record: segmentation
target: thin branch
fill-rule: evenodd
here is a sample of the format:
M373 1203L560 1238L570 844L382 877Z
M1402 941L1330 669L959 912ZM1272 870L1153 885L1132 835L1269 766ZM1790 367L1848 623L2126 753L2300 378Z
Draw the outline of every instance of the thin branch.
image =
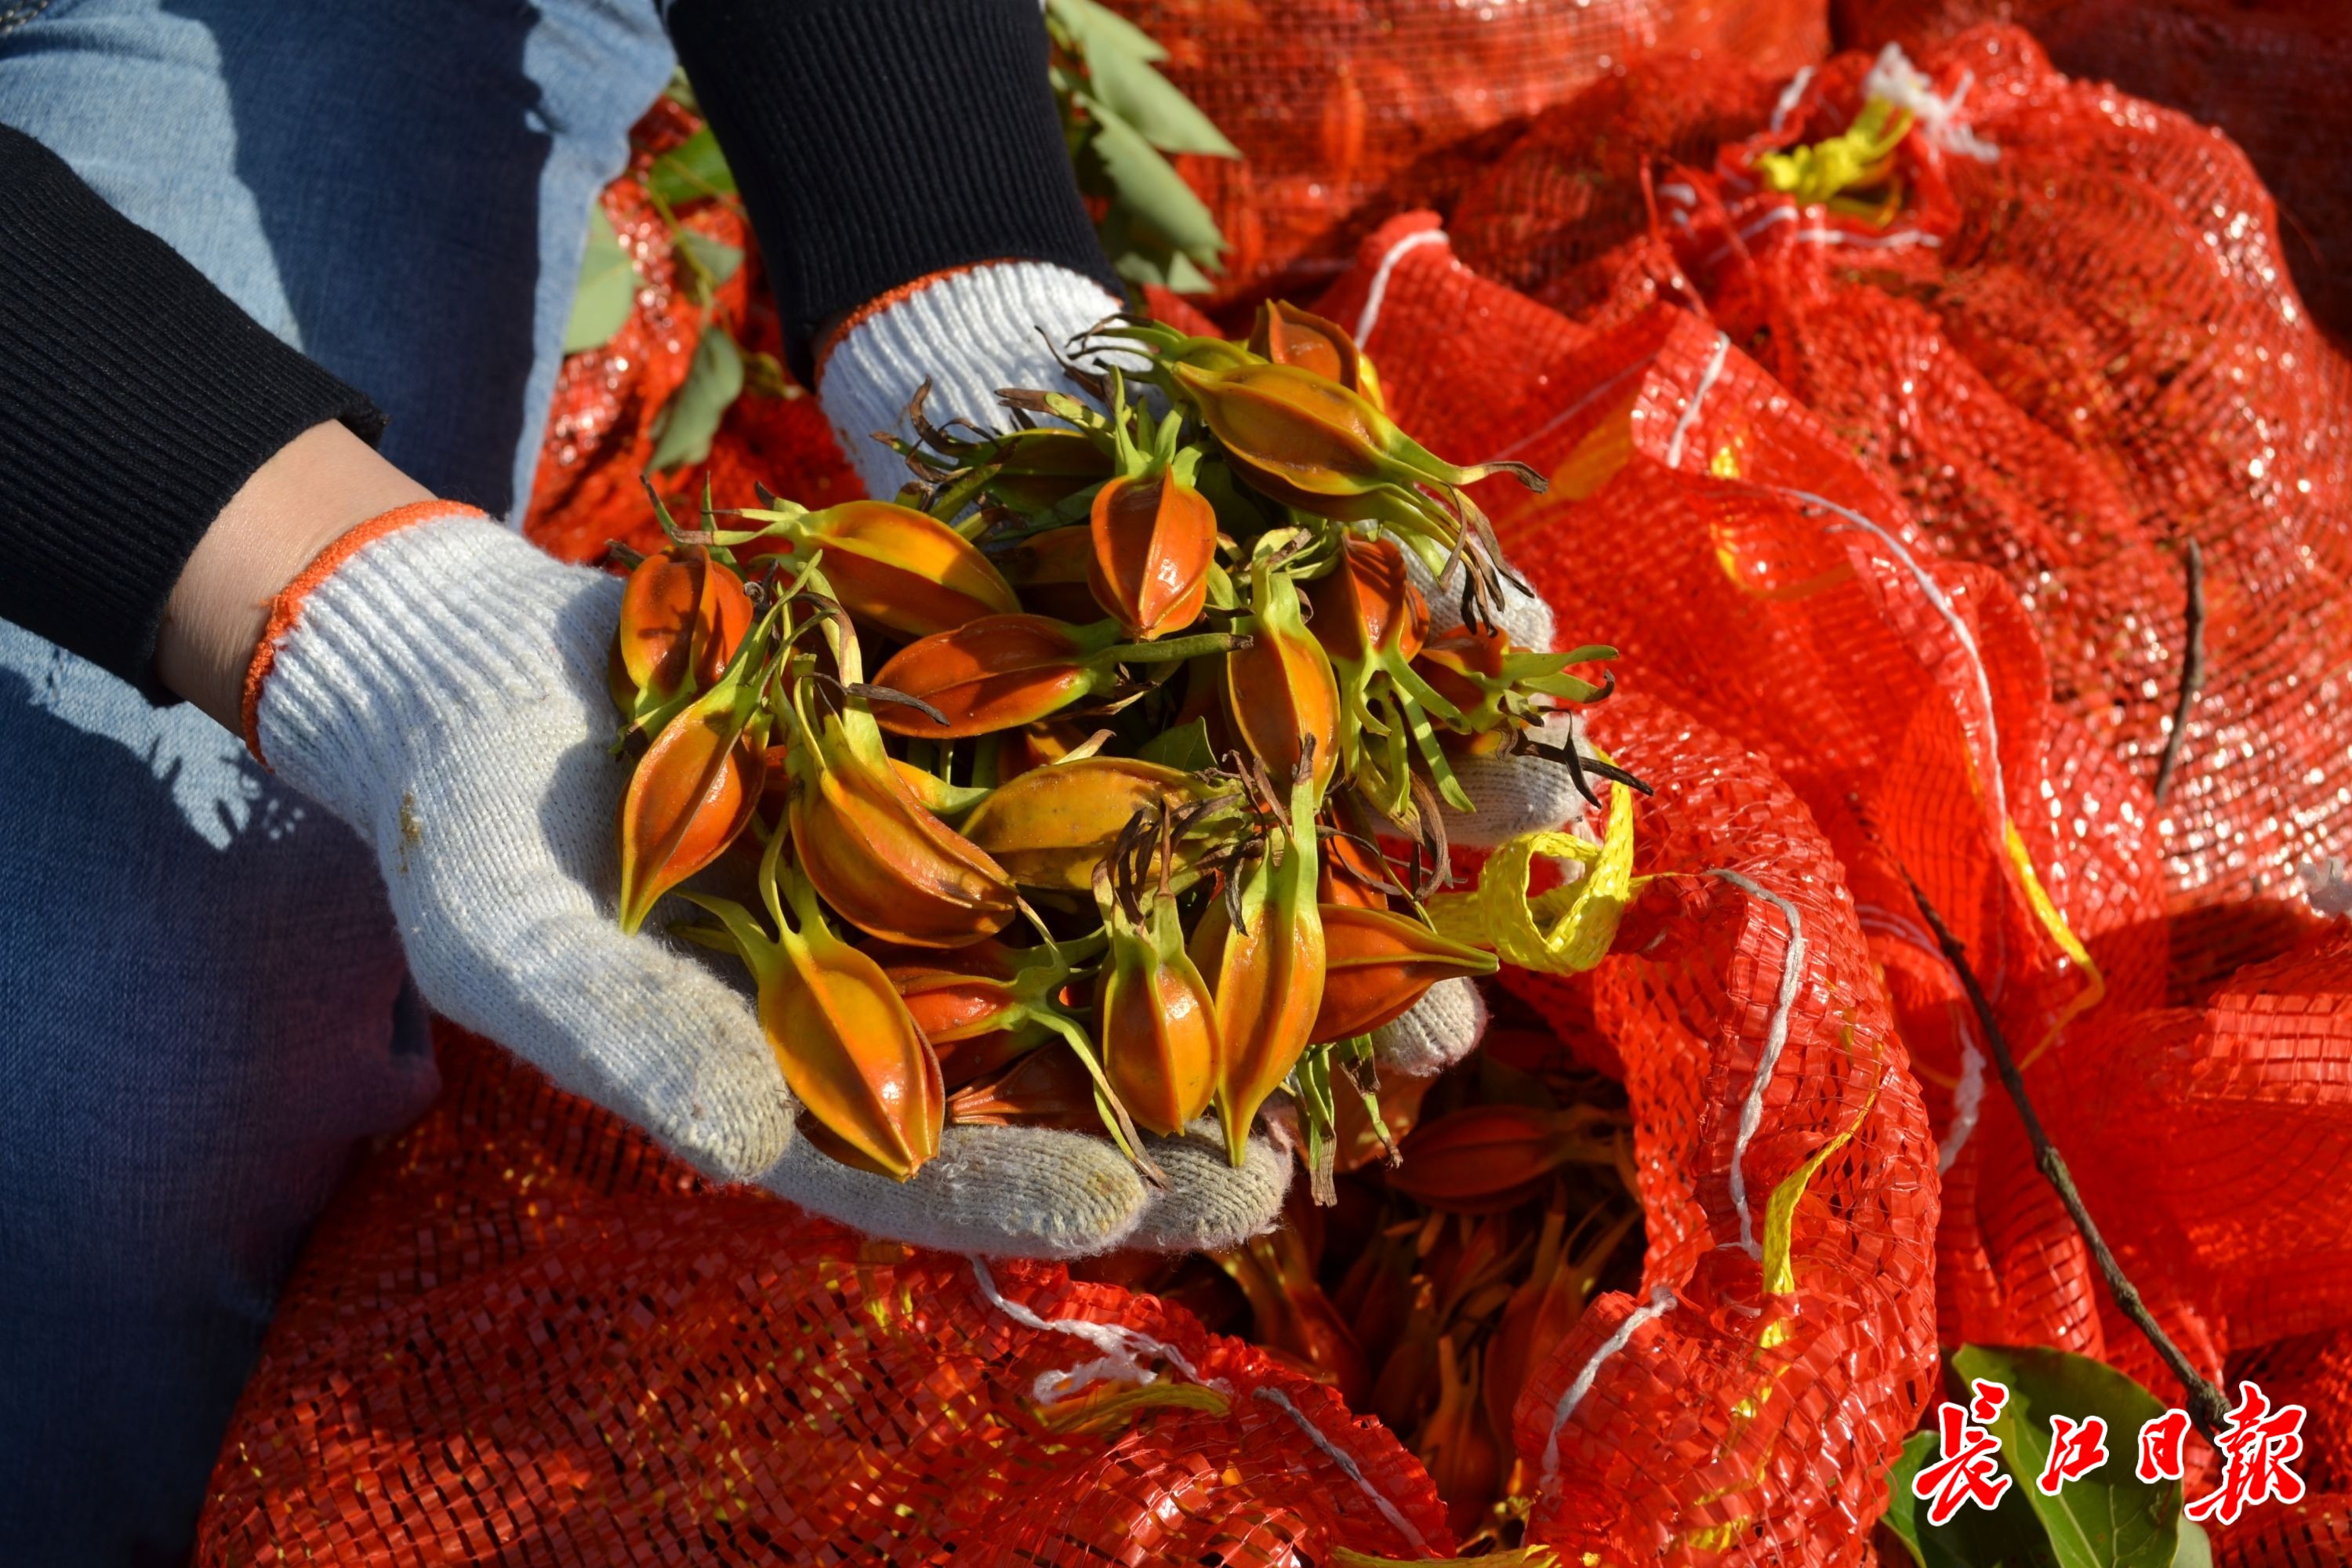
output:
M2186 591L2185 643L2180 679L2171 725L2160 754L2153 786L2154 798L2160 804L2167 795L2185 739L2189 717L2204 678L2203 630L2206 613L2203 594L2203 565L2200 547L2194 539L2188 540L2185 553Z
M1965 989L1993 1054L1997 1068L2024 1127L2040 1171L2056 1190L2065 1209L2086 1242L2101 1275L2121 1310L2143 1333L2186 1391L2190 1417L2210 1440L2217 1437L2228 1421L2229 1405L2222 1392L2200 1374L2150 1313L2137 1289L2126 1277L2087 1210L2066 1163L2036 1116L2013 1055L1962 943L1954 936L1906 869L1905 875L1918 908Z

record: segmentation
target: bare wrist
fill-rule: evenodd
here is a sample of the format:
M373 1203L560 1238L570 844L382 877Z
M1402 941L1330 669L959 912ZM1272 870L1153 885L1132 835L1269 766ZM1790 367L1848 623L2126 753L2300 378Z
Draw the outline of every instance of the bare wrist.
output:
M173 589L159 631L154 669L162 683L232 731L238 731L241 687L276 595L335 539L369 519L405 504L432 499L431 494L339 423L315 426L272 456L241 488L200 542Z

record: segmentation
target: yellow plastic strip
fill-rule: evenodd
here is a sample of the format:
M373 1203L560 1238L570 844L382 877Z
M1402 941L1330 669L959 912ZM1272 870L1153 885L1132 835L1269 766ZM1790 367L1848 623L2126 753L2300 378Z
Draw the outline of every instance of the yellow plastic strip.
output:
M1783 153L1765 153L1755 163L1766 186L1807 205L1828 202L1848 189L1881 179L1886 174L1885 163L1912 127L1915 119L1909 109L1898 110L1888 100L1873 97L1844 132Z
M1608 825L1600 846L1561 830L1522 834L1493 850L1475 890L1433 896L1425 906L1433 928L1448 939L1493 951L1505 962L1539 973L1565 973L1591 969L1608 952L1625 906L1650 879L1633 877L1633 813L1631 789L1612 783ZM1536 857L1580 861L1586 868L1583 879L1530 900L1526 887Z
M1775 1187L1768 1201L1761 1249L1763 1285L1768 1294L1789 1294L1795 1287L1791 1252L1794 1209L1816 1173L1831 1156L1849 1142L1870 1114L1885 1081L1883 1069L1864 1104L1852 1121L1825 1142L1804 1163ZM1874 1059L1883 1063L1882 1048L1874 1051Z
M1552 1548L1538 1544L1473 1557L1403 1559L1381 1557L1336 1544L1329 1547L1328 1559L1338 1568L1553 1568L1558 1557Z
M2013 819L2004 820L2005 846L2021 879L2030 909L2060 950L2082 969L2086 981L2083 990L2063 1008L2041 1041L2018 1063L2021 1068L2039 1058L2065 1026L2104 1000L2106 993L2103 975L2040 881L2028 849Z

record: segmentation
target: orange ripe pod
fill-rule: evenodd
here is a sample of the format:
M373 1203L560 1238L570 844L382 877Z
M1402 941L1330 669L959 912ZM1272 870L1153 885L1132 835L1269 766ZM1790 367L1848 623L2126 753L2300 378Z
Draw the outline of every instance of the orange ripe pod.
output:
M982 734L1038 721L1100 689L1109 670L1087 662L1088 650L1076 627L1036 615L1005 615L984 617L923 638L897 652L876 674L876 683L925 700L948 717L942 725L919 710L893 704L876 712L877 722L892 732L925 739L960 738Z
M1315 612L1311 629L1336 664L1366 665L1384 654L1410 661L1422 648L1428 636L1429 608L1425 599L1409 580L1401 547L1386 537L1368 541L1351 536L1345 540L1340 561L1332 572L1307 585L1305 593Z
M1196 489L1169 472L1112 479L1097 494L1090 513L1089 586L1095 601L1133 638L1150 640L1192 625L1202 612L1216 546L1218 522L1213 507Z
M1091 738L1087 727L1078 721L1058 719L1043 721L1000 733L997 739L995 774L1000 781L1009 781L1032 770L1058 762Z
M1096 1014L1104 1065L1112 1090L1139 1126L1162 1134L1175 1134L1207 1110L1216 1089L1215 1068L1221 1050L1214 1004L1207 983L1186 952L1173 900L1158 900L1143 925L1111 909L1109 955L1098 980Z
M887 501L857 500L798 518L785 534L796 554L813 549L822 551L821 571L834 595L852 616L908 637L948 630L982 616L1015 613L1021 607L1012 585L981 551L955 530L923 512Z
M1003 555L1003 574L1018 594L1024 610L1079 624L1102 614L1089 584L1094 557L1093 535L1088 524L1073 524L1028 535Z
M1360 839L1337 833L1323 841L1317 892L1318 903L1324 906L1343 906L1377 910L1388 909L1389 896L1381 885L1394 879L1388 867Z
M1002 784L964 820L963 833L1021 885L1082 891L1093 887L1095 872L1135 815L1156 802L1176 805L1202 797L1206 788L1192 773L1137 759L1097 756L1033 769Z
M1254 1316L1250 1339L1261 1348L1294 1362L1309 1374L1338 1388L1353 1407L1361 1409L1370 1398L1371 1382L1364 1350L1318 1280L1310 1251L1297 1226L1286 1223L1268 1235L1251 1237L1233 1250L1210 1256L1243 1290Z
M1454 1213L1498 1214L1536 1193L1553 1171L1570 1163L1614 1164L1613 1142L1593 1136L1595 1123L1606 1115L1582 1106L1558 1112L1521 1105L1491 1104L1468 1107L1421 1126L1404 1142L1402 1164L1388 1176L1391 1186L1432 1207Z
M1014 887L995 862L924 808L873 739L871 750L852 743L839 715L827 715L808 742L792 747L793 784L787 819L806 876L835 910L859 929L886 941L926 948L957 948L1002 931L1016 913Z
M1029 1051L999 1074L969 1083L948 1100L947 1120L958 1124L1046 1126L1078 1131L1099 1131L1101 1124L1094 1080L1073 1052L1047 1047Z
M992 616L922 638L899 650L876 673L875 683L923 700L945 717L945 724L919 709L892 703L874 715L882 729L919 739L950 739L980 735L1030 723L1114 686L1122 662L1170 662L1232 647L1235 639L1215 633L1162 642L1114 645L1119 628L1111 621L1083 628L1034 615Z
M1490 1514L1502 1481L1503 1451L1488 1424L1479 1389L1479 1355L1473 1351L1465 1361L1457 1354L1454 1334L1439 1340L1438 1402L1412 1445L1444 1503L1449 1525L1458 1534L1468 1535Z
M1630 1212L1578 1255L1564 1256L1561 1244L1566 1216L1556 1211L1546 1215L1533 1267L1506 1304L1487 1349L1484 1382L1484 1400L1491 1425L1496 1431L1510 1432L1517 1401L1531 1369L1547 1363L1552 1352L1572 1331L1587 1303L1587 1283L1629 1232L1637 1215Z
M759 1016L788 1085L810 1117L856 1156L854 1163L903 1181L937 1153L946 1097L935 1053L879 965L831 933L808 883L789 872L778 884L788 897L794 921L780 921L780 938L771 942L740 905L698 897L693 900L719 919L729 942L750 967L757 983Z
M918 963L889 963L884 970L938 1055L944 1082L952 1089L997 1070L1045 1040L1041 1031L1003 1025L1004 1015L1017 1004L1011 996L1007 978ZM939 956L952 962L952 953Z
M1331 904L1320 910L1326 945L1326 973L1322 1000L1310 1038L1311 1044L1343 1040L1380 1026L1405 1012L1433 984L1444 978L1492 974L1498 965L1495 954L1444 939L1420 920L1384 910Z
M1240 921L1232 921L1224 897L1213 900L1198 922L1189 949L1196 966L1212 983L1221 1050L1217 1069L1216 1102L1230 1159L1240 1165L1251 1121L1268 1095L1280 1086L1308 1043L1323 989L1325 950L1319 913L1313 899L1318 863L1307 784L1294 787L1292 820L1307 826L1297 834L1279 827L1269 831L1267 852L1242 874Z
M1339 697L1329 658L1301 620L1297 592L1289 576L1261 557L1252 567L1254 626L1250 646L1227 654L1223 681L1227 715L1234 731L1279 786L1286 784L1311 744L1314 795L1318 800L1337 764L1340 722Z
M625 713L644 697L661 703L688 690L706 690L717 682L751 629L753 609L736 574L713 561L703 546L674 547L642 560L627 577L610 664L613 696Z
M1269 300L1261 303L1246 346L1250 352L1271 363L1298 367L1334 381L1378 404L1377 384L1370 375L1370 368L1352 336L1334 322L1282 301Z
M1474 717L1494 709L1496 686L1504 679L1505 660L1511 651L1509 636L1498 628L1483 631L1466 626L1456 627L1424 646L1413 660L1413 670L1462 714Z
M767 722L751 667L754 648L665 725L630 775L619 817L620 921L624 931L635 933L660 897L714 861L751 822L763 792Z
M1209 372L1181 363L1170 367L1178 391L1191 401L1223 447L1228 461L1254 487L1275 499L1326 517L1351 521L1415 516L1444 532L1454 527L1417 491L1422 485L1457 488L1498 472L1511 472L1534 490L1545 488L1543 478L1519 463L1495 463L1465 467L1445 463L1412 440L1370 400L1335 381L1297 365L1255 363Z

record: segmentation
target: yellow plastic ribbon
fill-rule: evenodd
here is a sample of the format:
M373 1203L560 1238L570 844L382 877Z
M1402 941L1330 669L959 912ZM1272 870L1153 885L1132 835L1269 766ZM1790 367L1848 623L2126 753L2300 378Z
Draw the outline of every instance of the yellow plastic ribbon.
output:
M1591 969L1608 952L1625 906L1651 879L1633 877L1633 793L1626 785L1612 783L1608 826L1599 845L1560 830L1523 833L1493 850L1475 890L1433 896L1425 905L1433 927L1447 939L1493 950L1504 962L1540 973L1565 973ZM1538 857L1580 862L1586 870L1581 880L1530 900L1527 890L1532 861Z
M1782 153L1763 153L1755 163L1767 188L1789 195L1804 205L1827 204L1851 188L1876 184L1887 177L1892 154L1914 124L1914 115L1883 99L1872 98L1844 132Z
M2105 995L2104 976L2041 882L2021 833L2013 820L2004 820L2005 847L2019 875L2030 908L2059 950L2082 969L2086 982L2082 991L2063 1006L2038 1045L2018 1064L2021 1068L2039 1058L2066 1026L2098 1004Z
M1794 1209L1813 1178L1827 1160L1853 1138L1873 1110L1884 1081L1883 1071L1853 1121L1827 1141L1795 1171L1775 1186L1768 1200L1760 1257L1763 1289L1771 1295L1786 1294L1796 1288L1791 1254ZM1883 1048L1874 1051L1874 1060L1883 1061Z
M1400 1559L1378 1556L1334 1543L1329 1549L1329 1561L1338 1568L1553 1568L1558 1557L1552 1548L1538 1544L1471 1557ZM1588 1552L1585 1560L1590 1564L1598 1561Z

